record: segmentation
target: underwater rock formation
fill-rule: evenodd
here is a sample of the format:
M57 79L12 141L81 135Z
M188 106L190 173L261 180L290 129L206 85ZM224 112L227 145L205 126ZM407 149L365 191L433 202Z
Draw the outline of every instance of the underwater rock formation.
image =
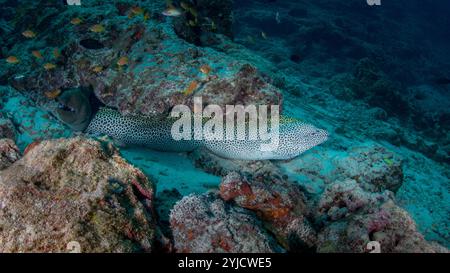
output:
M43 109L38 107L35 103L13 88L4 86L0 86L0 112L7 116L9 121L5 122L7 129L0 124L0 130L4 130L5 136L15 140L16 143L20 150L23 150L26 146L34 141L69 136L71 133L64 125L60 123L46 111ZM14 134L14 139L12 136Z
M254 179L250 181L235 172L224 177L220 186L220 197L226 201L233 201L239 206L256 212L261 218L265 225L277 238L281 244L287 249L291 251L302 251L314 247L316 240L316 234L306 217L308 213L308 209L305 203L305 197L297 185L288 182L282 179L271 177L261 180Z
M349 151L349 155L343 158L339 158L335 160L336 172L336 179L351 178L359 182L363 189L376 192L385 190L389 190L395 192L399 189L403 181L403 177L402 162L398 156L384 148L379 146L371 147L355 147Z
M6 138L0 138L0 171L10 166L11 165L20 158L20 154L19 150L15 144L13 140Z
M106 105L117 109L124 114L166 114L177 104L193 105L192 96L202 95L204 104L216 103L223 106L227 104L281 104L281 95L279 90L266 81L255 68L243 61L238 60L210 48L197 47L184 41L175 34L170 20L155 16L162 11L149 3L141 7L151 14L151 21L139 16L128 17L123 15L128 14L133 7L131 4L117 6L113 3L103 3L98 5L88 2L82 10L54 6L47 16L53 16L46 28L38 29L39 33L33 41L27 40L17 44L10 44L9 54L17 55L20 62L16 64L9 64L0 71L0 76L7 77L9 83L41 105L49 104L48 94L55 90L61 90L83 86L92 86L97 97ZM83 18L82 22L73 24L69 21L74 18ZM37 58L30 53L38 50L43 58ZM104 19L105 12L113 19ZM16 39L20 39L22 34L18 33ZM210 6L203 2L202 7ZM227 1L220 1L220 6ZM36 20L33 16L30 20Z
M321 221L323 223L339 220L357 212L368 211L379 206L383 203L394 198L393 193L388 191L378 192L370 192L363 189L359 183L354 180L349 179L344 181L338 181L327 186L322 194L317 206L316 219Z
M152 250L155 233L153 210L154 191L152 182L147 179L141 171L128 164L113 147L94 141L78 137L76 138L36 142L28 146L22 158L0 173L1 226L0 233L0 252L69 252L71 246L79 246L81 252L136 252Z
M380 206L375 208L369 213L357 213L343 220L335 222L323 229L318 236L318 252L346 252L357 253L370 252L366 245L371 241L376 241L380 243L380 251L384 253L434 253L439 252L448 253L447 249L435 243L427 242L422 235L417 230L414 222L406 211L396 205L392 201L388 201Z
M202 195L190 195L185 197L175 205L171 212L170 221L173 234L174 245L177 252L226 253L264 253L281 252L282 250L268 232L264 230L263 225L255 216L252 212L246 210L227 203L222 200L214 193L210 192Z
M316 214L316 225L321 226L318 236L317 252L370 252L366 247L370 241L380 242L382 253L399 252L447 252L445 248L434 242L427 242L422 235L418 232L414 221L407 212L395 204L393 193L387 190L380 192L365 191L360 184L353 180L345 180L331 184L325 190L318 204Z

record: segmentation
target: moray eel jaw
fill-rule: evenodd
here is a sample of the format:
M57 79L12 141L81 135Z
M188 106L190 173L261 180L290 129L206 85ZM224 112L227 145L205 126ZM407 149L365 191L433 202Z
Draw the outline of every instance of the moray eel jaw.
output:
M61 96L57 98L58 106L55 110L56 116L64 123L69 126L72 130L77 131L83 131L89 125L91 117L92 111L89 101L88 97L82 92L77 89L72 89L64 92Z
M272 156L273 159L286 160L292 159L298 156L306 151L327 141L328 137L328 132L325 130L317 128L315 126L308 124L301 123L299 124L293 124L284 129L281 125L280 136L280 140L278 149L275 149Z

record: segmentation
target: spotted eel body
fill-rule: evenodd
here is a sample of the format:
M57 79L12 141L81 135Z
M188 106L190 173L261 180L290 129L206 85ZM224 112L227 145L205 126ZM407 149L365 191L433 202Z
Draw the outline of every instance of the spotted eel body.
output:
M182 152L188 152L200 147L204 147L213 153L226 158L245 160L282 159L290 159L315 146L323 142L327 139L327 132L311 125L300 122L291 122L279 125L279 144L271 150L265 151L261 150L261 144L268 143L268 141L258 140L250 140L247 135L241 140L206 140L181 140L177 141L172 138L171 129L174 121L153 118L129 116L123 116L118 111L107 108L101 108L95 115L86 130L87 134L102 135L108 135L119 143L127 145L135 145L144 146L156 150ZM194 131L199 129L194 128Z

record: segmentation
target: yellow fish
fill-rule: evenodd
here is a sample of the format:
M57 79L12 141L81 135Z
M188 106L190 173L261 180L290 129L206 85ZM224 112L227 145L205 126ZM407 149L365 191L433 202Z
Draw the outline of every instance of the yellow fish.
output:
M173 6L170 6L161 13L164 15L170 17L177 17L181 15L182 14L180 10Z
M118 59L120 60L117 61L117 65L120 66L122 66L127 65L129 60L128 57L124 56Z
M43 65L44 69L48 70L52 70L52 69L56 68L56 65L52 63L47 63Z
M60 89L57 89L53 90L45 92L45 96L50 99L53 99L57 97L61 94L61 90Z
M198 87L198 82L195 80L193 80L189 85L185 91L182 93L185 95L189 95L195 91Z
M144 17L144 21L148 21L146 20L150 19L150 14L147 12L145 13L143 19Z
M100 33L105 31L105 29L103 25L99 24L94 24L96 25L91 26L90 31L97 33Z
M134 7L132 7L130 11L131 11L131 13L135 15L139 15L144 14L144 9L140 7L136 6Z
M38 50L33 50L32 53L33 56L39 59L42 59L43 57L40 51Z
M96 73L99 73L103 71L103 67L101 66L96 66L92 68L92 71Z
M82 20L80 18L76 17L77 18L74 18L69 22L73 25L78 25L82 23Z
M22 32L22 35L27 38L32 38L36 37L36 33L31 30L24 30L26 31Z
M6 58L6 62L10 64L16 64L20 62L20 60L15 56L10 56Z
M212 70L210 66L206 64L204 66L203 64L200 68L200 70L203 74L208 75L211 71Z
M54 48L53 53L54 58L58 58L62 55L61 54L58 48Z

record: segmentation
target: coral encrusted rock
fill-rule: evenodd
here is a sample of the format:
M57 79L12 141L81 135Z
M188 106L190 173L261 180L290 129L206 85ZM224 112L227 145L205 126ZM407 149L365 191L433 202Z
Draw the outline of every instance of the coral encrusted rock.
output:
M155 233L153 210L154 189L151 182L137 169L128 164L113 147L93 140L78 137L70 139L61 139L31 143L25 150L22 158L0 173L0 252L66 252L74 250L84 252L139 252L152 250Z
M378 242L380 246L380 252L384 252L389 253L393 252L402 253L424 253L447 252L448 250L436 243L426 241L423 236L418 232L414 222L406 211L394 204L394 201L388 201L379 207L375 208L373 212L355 214L350 217L340 221L335 222L321 231L318 236L318 252L342 252L361 253L370 251L367 246L369 242L374 241Z
M248 180L234 171L223 178L220 188L220 194L221 198L227 201L233 201L239 206L254 211L259 215L266 225L275 235L282 246L291 251L299 251L306 250L314 247L316 240L316 233L305 216L308 214L304 196L297 185L275 177L269 177L263 180Z
M282 251L270 234L263 228L262 224L253 213L240 207L236 207L223 201L214 192L201 195L190 195L185 197L177 203L171 211L170 220L176 251L185 253L189 252L202 253L245 253L249 252L256 253L269 253Z

